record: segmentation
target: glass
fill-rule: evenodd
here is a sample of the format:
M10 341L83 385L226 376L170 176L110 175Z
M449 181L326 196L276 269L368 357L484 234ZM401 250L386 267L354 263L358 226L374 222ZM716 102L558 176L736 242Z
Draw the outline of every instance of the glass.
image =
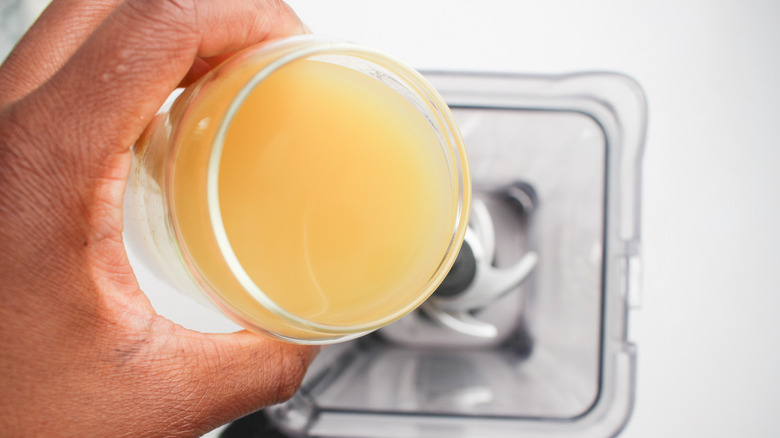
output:
M241 52L169 99L133 148L134 159L125 202L125 234L127 242L151 269L195 299L213 306L247 329L297 343L329 343L356 338L391 323L415 309L436 289L455 260L467 227L471 188L465 149L451 112L440 96L420 74L385 55L357 45L308 35L270 42Z

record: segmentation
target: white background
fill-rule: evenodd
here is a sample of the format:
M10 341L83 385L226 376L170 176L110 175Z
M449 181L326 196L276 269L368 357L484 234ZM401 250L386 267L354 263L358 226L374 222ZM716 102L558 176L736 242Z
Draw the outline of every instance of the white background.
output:
M523 2L508 0L453 1L439 0L290 0L291 4L315 32L344 38L385 51L419 69L552 73L612 69L632 76L643 86L649 101L649 125L644 171L643 210L644 293L641 308L631 314L630 337L639 346L638 383L635 412L622 437L780 437L780 319L780 87L780 1L561 1ZM28 1L31 17L45 0ZM159 306L175 310L176 304L158 300ZM1 7L12 0L0 0Z

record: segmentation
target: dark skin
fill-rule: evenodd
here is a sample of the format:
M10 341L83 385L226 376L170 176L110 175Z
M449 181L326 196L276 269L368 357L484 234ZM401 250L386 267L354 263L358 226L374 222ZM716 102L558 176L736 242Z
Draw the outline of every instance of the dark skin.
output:
M286 3L270 0L55 0L0 68L0 436L103 436L107 437L196 436L243 415L292 396L318 349L279 342L244 332L232 334L204 334L182 328L155 313L129 266L122 238L122 199L131 160L130 148L163 101L176 86L196 79L231 53L258 42L304 32L306 28Z

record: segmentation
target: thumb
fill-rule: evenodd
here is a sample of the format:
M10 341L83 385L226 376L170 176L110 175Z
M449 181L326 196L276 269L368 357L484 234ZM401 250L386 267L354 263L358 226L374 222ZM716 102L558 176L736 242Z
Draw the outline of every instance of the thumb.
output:
M197 335L187 346L187 371L189 375L185 383L188 397L198 401L192 421L205 422L202 426L204 431L209 430L262 408L291 398L299 387L308 367L320 351L320 347L297 345L258 336L247 331L232 334Z

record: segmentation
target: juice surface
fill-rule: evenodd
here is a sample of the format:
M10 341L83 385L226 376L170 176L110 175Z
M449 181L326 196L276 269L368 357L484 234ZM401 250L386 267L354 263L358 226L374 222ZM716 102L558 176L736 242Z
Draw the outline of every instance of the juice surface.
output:
M451 240L456 213L446 159L435 135L424 118L404 98L375 79L347 68L314 60L298 60L272 73L251 93L235 117L227 133L219 171L219 199L223 222L231 245L243 267L261 291L289 313L321 323L341 325L362 323L396 312L412 300L437 269ZM221 290L225 298L240 306L250 302L244 290ZM192 254L206 259L214 254Z

